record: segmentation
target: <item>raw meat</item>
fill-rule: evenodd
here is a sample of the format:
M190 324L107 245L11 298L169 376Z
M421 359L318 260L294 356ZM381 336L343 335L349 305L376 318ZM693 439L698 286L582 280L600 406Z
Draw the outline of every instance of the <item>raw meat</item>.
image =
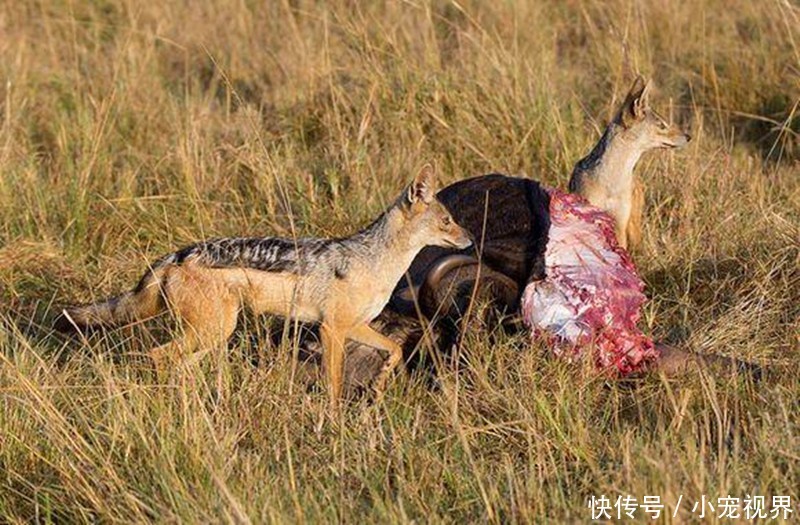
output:
M522 310L525 321L532 331L532 337L545 337L550 340L557 355L572 359L580 358L590 351L598 369L620 375L637 371L659 356L652 340L637 328L641 307L645 303L644 286L627 252L618 245L615 234L613 219L606 213L590 204L581 197L554 189L547 189L550 196L550 230L545 255L546 278L529 283L522 297Z

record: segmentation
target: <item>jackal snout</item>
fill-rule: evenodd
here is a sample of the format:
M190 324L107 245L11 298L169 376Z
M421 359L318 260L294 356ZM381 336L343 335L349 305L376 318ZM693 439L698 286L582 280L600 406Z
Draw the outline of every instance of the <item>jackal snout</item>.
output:
M426 165L421 170L408 190L406 198L407 217L410 229L426 244L430 245L460 249L468 248L473 242L470 233L455 222L447 208L436 198L436 176L432 165Z
M680 148L686 146L691 139L691 136L675 125L669 123L653 110L650 110L650 114L649 118L655 120L652 124L656 129L652 132L653 136L653 148Z

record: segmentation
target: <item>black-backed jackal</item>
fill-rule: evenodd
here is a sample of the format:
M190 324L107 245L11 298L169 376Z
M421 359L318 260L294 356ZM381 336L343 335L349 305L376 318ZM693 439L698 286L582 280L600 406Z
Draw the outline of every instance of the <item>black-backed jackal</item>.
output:
M638 76L618 112L609 124L600 140L590 153L576 164L569 182L569 192L580 194L594 205L606 211L615 218L617 242L624 248L634 248L640 240L644 198L643 190L634 178L633 170L642 154L652 149L684 147L689 141L690 136L674 125L669 123L649 106L651 83Z
M396 285L421 249L429 245L465 248L472 244L469 234L454 222L449 212L435 197L435 172L428 164L390 208L369 226L350 237L338 239L224 238L193 244L156 261L134 289L102 302L65 309L56 325L61 329L119 325L149 318L166 311L172 312L183 329L183 336L156 348L150 354L158 368L193 353L222 349L235 328L240 308L245 307L257 314L269 313L320 325L329 392L332 404L336 406L341 395L345 339L351 339L388 352L385 364L375 383L376 392L381 393L388 376L402 358L400 346L367 325L384 309Z

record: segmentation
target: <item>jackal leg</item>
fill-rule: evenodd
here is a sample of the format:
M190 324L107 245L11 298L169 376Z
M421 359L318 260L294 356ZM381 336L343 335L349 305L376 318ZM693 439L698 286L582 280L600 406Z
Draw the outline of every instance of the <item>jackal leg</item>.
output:
M152 348L148 354L154 365L157 376L161 378L173 362L178 361L183 354L193 352L197 345L196 339L192 337L182 337Z
M193 361L198 361L209 351L223 348L236 327L240 298L222 283L202 270L192 270L176 269L168 277L165 289L169 308L184 331L184 336L150 350L150 356L160 374L167 365L183 361L187 356Z
M334 411L338 410L342 392L343 378L344 352L344 336L342 331L328 324L323 323L320 327L320 332L323 348L323 361L327 379L329 395L331 406Z
M348 337L360 343L377 348L377 349L387 351L389 355L383 367L374 381L374 389L377 396L380 397L384 391L386 383L391 373L401 361L403 356L401 347L397 343L373 329L369 325L365 324L353 329L349 332Z
M638 178L634 178L634 184L631 205L631 210L626 231L627 249L630 251L635 250L639 245L641 240L644 204L644 190L642 185Z
M152 349L149 354L155 365L157 371L160 375L170 366L182 362L192 363L199 362L207 353L211 351L224 349L227 341L235 329L237 320L237 308L220 308L219 316L213 319L209 319L204 323L191 322L183 319L185 334L181 337Z
M619 246L624 249L627 249L627 240L628 242L627 230L628 226L627 221L623 223L618 221L615 226L615 233Z

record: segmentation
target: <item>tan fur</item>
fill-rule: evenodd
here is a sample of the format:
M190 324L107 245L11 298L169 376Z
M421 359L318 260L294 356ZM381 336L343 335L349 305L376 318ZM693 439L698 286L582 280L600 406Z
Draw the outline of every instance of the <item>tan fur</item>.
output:
M642 183L634 178L634 169L642 153L654 149L683 147L691 138L676 126L668 123L649 106L650 83L638 76L616 115L605 131L604 135L589 155L576 164L569 183L570 191L581 195L594 205L608 212L615 219L617 240L623 248L635 248L640 242L643 216L644 196Z
M197 360L210 351L222 349L235 328L240 310L245 308L256 314L269 313L305 322L320 323L325 366L331 402L335 408L341 395L345 340L350 339L388 352L385 364L373 387L380 396L390 374L403 357L399 345L367 326L386 306L395 286L420 250L428 245L464 248L472 244L469 234L454 222L446 208L436 200L432 167L422 169L409 190L386 213L368 228L349 238L316 244L300 271L268 271L247 267L212 267L200 256L181 258L170 256L144 277L135 290L101 303L67 309L64 316L75 326L112 325L150 317L166 310L171 312L182 330L182 336L151 350L150 355L160 371L186 359Z
M634 177L633 184L633 191L631 203L631 211L625 234L628 248L635 249L640 245L642 236L642 229L644 213L644 189L642 184L638 177Z

